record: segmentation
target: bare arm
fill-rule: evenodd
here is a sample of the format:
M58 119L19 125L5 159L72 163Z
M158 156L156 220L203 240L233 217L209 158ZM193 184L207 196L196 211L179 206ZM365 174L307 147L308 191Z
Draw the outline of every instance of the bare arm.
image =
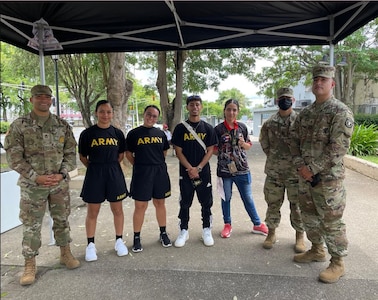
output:
M128 151L126 151L126 157L131 164L134 165L134 157L132 152Z
M198 167L202 168L207 164L211 157L213 153L214 146L211 146L207 147L207 152L198 166L192 166L188 161L182 152L182 148L175 145L176 155L180 162L185 168L187 171L190 178L195 178L199 177L199 172Z
M88 168L89 162L88 157L84 156L81 154L79 154L80 161L82 162L84 166Z
M213 154L214 150L214 145L207 147L207 152L203 158L201 162L198 166L198 167L202 167L201 168L205 166L208 162Z
M123 160L124 156L124 152L120 153L119 153L118 157L118 161L121 163Z
M213 149L213 150L212 154L216 156L218 155L218 146L214 146Z

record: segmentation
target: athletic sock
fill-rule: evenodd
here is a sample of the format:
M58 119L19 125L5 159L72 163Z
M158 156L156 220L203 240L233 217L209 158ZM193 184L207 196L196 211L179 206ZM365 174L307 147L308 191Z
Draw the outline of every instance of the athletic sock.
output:
M165 233L166 231L166 226L161 226L160 229L160 233Z
M89 237L91 238L87 238L87 240L88 246L91 242L94 243L94 237Z
M122 235L116 235L116 242L119 238L122 239Z

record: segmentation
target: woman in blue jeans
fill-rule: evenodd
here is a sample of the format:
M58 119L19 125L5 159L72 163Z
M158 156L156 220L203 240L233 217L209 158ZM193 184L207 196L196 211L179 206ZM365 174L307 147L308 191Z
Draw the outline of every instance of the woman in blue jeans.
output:
M215 131L218 138L217 150L213 152L218 155L217 172L217 176L223 185L222 208L224 223L224 228L221 233L221 237L226 238L230 237L232 231L231 220L231 207L230 203L232 195L232 186L234 182L238 189L246 210L253 224L252 232L258 234L267 235L268 229L266 225L262 223L255 207L251 189L252 179L248 164L246 151L250 149L252 145L249 136L247 128L244 123L237 122L237 117L240 110L238 100L230 99L225 102L224 111L224 122L219 124L215 127Z

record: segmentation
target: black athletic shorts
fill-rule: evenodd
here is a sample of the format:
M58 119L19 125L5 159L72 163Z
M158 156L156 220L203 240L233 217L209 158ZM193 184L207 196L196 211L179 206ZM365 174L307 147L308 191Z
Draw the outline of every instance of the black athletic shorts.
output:
M133 167L133 174L130 188L131 192L131 195L134 200L144 201L148 201L153 198L158 199L163 199L169 197L171 194L171 186L166 164L165 163L158 165L138 165Z
M107 200L110 202L115 202L123 200L128 196L128 193L124 176L120 165L117 161L112 163L108 163L94 164L90 163L86 172L82 190L80 195L85 203L101 203Z

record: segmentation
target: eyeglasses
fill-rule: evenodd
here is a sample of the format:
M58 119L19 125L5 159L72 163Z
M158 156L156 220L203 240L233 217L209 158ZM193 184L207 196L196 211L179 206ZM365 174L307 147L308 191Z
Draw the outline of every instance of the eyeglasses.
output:
M200 96L196 95L191 95L193 96L189 96L187 99L188 103L190 101L201 101L202 100Z
M157 119L158 117L158 115L154 115L148 112L147 114L146 112L146 117L154 119Z

